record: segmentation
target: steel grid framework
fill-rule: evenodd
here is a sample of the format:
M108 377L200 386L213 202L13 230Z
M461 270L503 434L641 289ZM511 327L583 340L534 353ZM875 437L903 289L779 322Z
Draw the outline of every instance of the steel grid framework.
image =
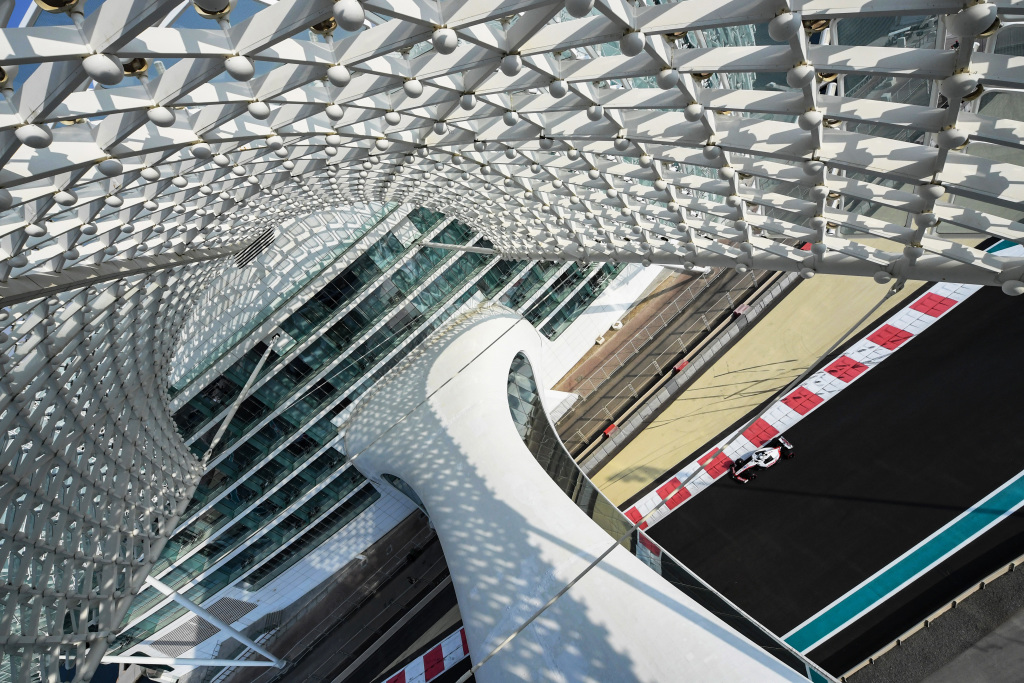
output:
M283 218L349 202L398 199L445 210L483 231L504 256L711 265L854 274L999 284L1010 293L1024 292L1022 264L940 238L932 230L939 221L976 232L1019 241L1024 225L1005 216L1021 209L1024 169L963 146L1021 148L1024 123L975 114L979 94L1018 91L1024 84L1024 59L994 52L997 36L1024 14L1022 0L976 3L970 0L790 0L663 3L616 0L431 2L419 0L282 0L266 6L254 0L197 0L206 28L178 27L192 11L177 0L111 0L95 5L68 0L38 0L63 18L63 25L4 28L0 49L7 95L0 109L0 280L33 271L251 238ZM837 43L837 23L911 14L934 17L934 46L846 46ZM849 75L921 81L930 95L926 106L844 94ZM788 85L758 91L743 74L779 72ZM884 207L886 220L846 208L849 200ZM752 26L767 24L772 44L755 45ZM841 236L844 230L881 238L867 246ZM903 131L908 135L869 135L870 125ZM810 254L790 245L795 241L813 242Z
M55 681L54 657L61 649L87 678L105 643L189 494L196 468L168 419L164 375L189 303L224 261L201 261L217 249L236 250L287 219L353 203L400 201L435 208L474 226L507 258L635 262L872 276L881 283L909 278L1000 285L1008 294L1024 293L1024 260L992 255L941 237L938 223L1021 243L1024 170L1012 160L1024 145L1024 122L979 114L980 98L1024 90L1024 59L997 51L998 38L1024 18L1024 0L745 0L657 2L653 0L194 0L38 0L0 3L0 292L31 277L72 282L53 296L4 309L0 339L0 476L6 511L0 541L7 581L0 630L6 642L2 676L26 680L33 668ZM841 25L886 17L913 18L932 27L925 40L856 46L840 43ZM920 85L923 102L904 103L883 88L846 87L848 78ZM165 260L170 268L108 281L141 257ZM755 89L757 74L778 73L785 84ZM172 254L193 264L176 268Z
M59 664L88 680L170 534L202 471L176 432L166 406L166 373L191 301L219 269L216 260L186 268L166 269L85 288L66 298L53 297L0 310L0 348L0 549L0 630L3 640L0 680L57 682Z

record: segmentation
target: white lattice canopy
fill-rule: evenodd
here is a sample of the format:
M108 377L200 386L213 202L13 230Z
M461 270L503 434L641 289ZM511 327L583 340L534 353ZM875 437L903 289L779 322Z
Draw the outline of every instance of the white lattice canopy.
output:
M289 220L349 205L402 202L436 209L481 231L479 247L507 258L656 263L684 269L707 266L861 275L898 286L908 279L955 281L1000 286L1009 294L1024 294L1024 261L973 247L984 237L1024 242L1024 0L292 0L0 0L0 162L0 604L1 680L59 680L58 663L75 666L76 681L90 677L190 495L200 468L178 437L168 413L167 368L192 304L229 263L225 257L268 239Z
M350 202L397 200L438 208L479 228L505 257L652 262L872 275L882 283L894 277L1001 284L1008 293L1024 292L1022 264L947 240L950 230L1020 240L1024 171L1019 164L1024 58L1019 57L1021 0L771 0L683 1L309 0L199 0L194 4L157 0L37 0L40 6L11 17L0 46L5 101L0 106L0 277L244 242L284 218Z

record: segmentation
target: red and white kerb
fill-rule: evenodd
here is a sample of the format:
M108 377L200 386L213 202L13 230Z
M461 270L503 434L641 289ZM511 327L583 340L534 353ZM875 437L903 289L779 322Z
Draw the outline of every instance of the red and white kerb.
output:
M384 683L427 683L435 679L453 666L467 657L469 652L464 628L460 628L404 668L387 679Z
M641 525L640 529L647 529L728 471L734 459L752 451L791 427L858 378L885 359L955 306L980 289L977 285L941 283L934 286L855 344L836 360L814 374L776 403L763 415L739 435L733 434L701 457L681 469L626 511L626 516L635 523L666 499L666 504ZM697 476L682 489L673 494L680 483L697 471Z

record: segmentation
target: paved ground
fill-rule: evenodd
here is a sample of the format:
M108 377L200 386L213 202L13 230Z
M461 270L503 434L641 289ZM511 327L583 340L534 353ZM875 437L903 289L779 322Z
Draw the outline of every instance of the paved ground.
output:
M335 679L334 683L348 682L355 683L381 683L390 675L402 669L415 659L423 654L462 625L454 588L451 584L419 610L414 617L388 640L376 643L378 650L365 663L343 679Z
M696 572L777 634L786 633L1021 471L1024 434L1017 428L1024 400L1019 391L1022 372L1011 362L1024 329L1023 301L984 289L916 338L911 344L819 409L787 434L798 450L798 456L761 475L755 483L742 487L726 477L655 526L652 536ZM814 650L812 657L838 674L874 652L873 642L880 646L1005 561L1005 554L1024 554L1024 515L1010 517L1000 535L1006 539L985 552L984 536L977 542L984 561L959 560L962 571L979 573L976 579L948 578L958 571L954 565L934 571L886 604L891 616L873 621L844 652Z
M693 454L705 451L704 446L784 387L812 363L880 300L886 290L869 279L837 276L818 276L801 283L671 404L658 419L593 476L593 480L613 502L620 505L634 497ZM894 307L915 288L909 287L890 299L876 315Z
M439 542L423 517L415 512L362 554L369 558L364 566L357 565L307 613L278 638L267 645L267 649L290 663L286 671L266 670L255 673L249 669L237 669L229 683L270 683L274 681L329 681L346 667L422 597L447 572ZM391 555L391 551L407 554L413 545L423 548L413 559L380 583L372 575ZM370 591L370 597L360 604L361 597L354 599L359 606L353 610L345 605L354 597Z
M1000 566L1007 564L1024 554L1024 515L1018 511L954 554L907 587L894 595L889 601L873 610L832 639L809 654L831 670L846 671L860 663L917 624L942 605L954 599L965 590L983 579ZM957 629L991 629L999 620L992 622L993 615L984 616L979 612L972 623ZM939 665L938 651L951 655L957 652L952 641L946 641L929 656L929 664ZM957 635L958 639L967 637L963 631ZM1024 595L1018 605L1024 607ZM919 677L903 679L917 681Z
M688 307L673 318L641 352L632 356L617 369L614 374L595 391L579 402L557 424L558 431L569 451L575 455L579 453L619 416L681 357L703 339L720 322L730 317L735 307L757 289L753 274L742 276L730 269L719 273L706 288L702 279L691 280L685 287L693 291ZM763 282L768 274L760 273L756 282Z
M966 680L975 683L1019 683L1024 677L1024 610L1020 610L1011 618L960 655L952 662L925 679L924 683L961 683ZM1019 591L1014 597L1020 597Z
M909 638L848 678L849 683L998 683L1014 683L1024 680L1024 571L1019 570L1003 575L961 601L955 609L947 610L931 622L928 628L919 630Z

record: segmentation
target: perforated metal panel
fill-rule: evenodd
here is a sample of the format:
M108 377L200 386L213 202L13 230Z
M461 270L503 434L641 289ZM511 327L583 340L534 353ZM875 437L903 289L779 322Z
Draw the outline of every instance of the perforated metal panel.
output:
M201 618L196 616L152 643L153 647L170 657L179 657L213 636L218 632L218 628ZM221 598L206 609L216 617L229 624L233 623L253 610L258 606L254 603L245 602L229 598Z

